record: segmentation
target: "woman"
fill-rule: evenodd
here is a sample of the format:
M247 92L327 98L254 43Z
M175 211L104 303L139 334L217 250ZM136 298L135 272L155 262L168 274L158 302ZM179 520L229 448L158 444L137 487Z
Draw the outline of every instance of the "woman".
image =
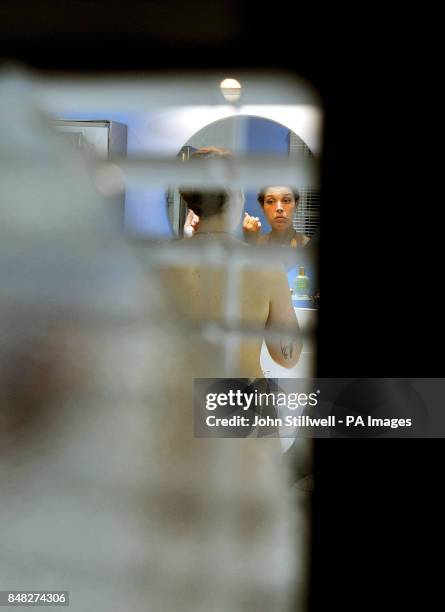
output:
M251 216L246 212L243 221L243 231L246 242L259 245L269 244L283 246L288 246L292 248L303 247L310 241L309 237L296 231L293 227L293 217L300 198L298 190L285 186L270 186L260 191L258 195L258 200L272 229L268 233L260 234L261 224L258 217ZM191 237L200 228L200 216L190 209L184 228L185 236Z
M309 237L295 230L292 222L300 197L298 190L285 186L270 186L260 191L258 195L258 200L271 227L271 231L265 234L260 234L261 223L257 217L250 216L246 212L243 222L243 229L245 238L247 242L259 245L266 244L284 246L289 246L293 248L304 247L309 241Z
M245 267L240 272L236 309L236 324L249 329L264 330L265 342L271 357L277 364L289 369L295 366L299 359L302 347L298 323L292 304L286 276L281 266L274 268L260 267L253 269ZM218 242L227 249L237 248L248 249L244 242L237 240L233 233L240 221L244 204L243 194L235 190L220 188L214 189L179 189L189 209L200 221L194 225L193 236L188 241L174 241L175 248L182 248L185 255L189 246ZM169 286L174 287L180 317L195 324L210 321L233 325L235 321L226 321L227 279L226 269L223 261L221 267L209 266L204 260L201 265L185 265L169 271ZM240 337L238 354L229 362L233 375L251 379L262 378L263 374L260 362L263 334ZM218 147L207 147L194 152L190 159L229 158L228 152ZM280 329L283 333L277 337L266 334L271 329Z

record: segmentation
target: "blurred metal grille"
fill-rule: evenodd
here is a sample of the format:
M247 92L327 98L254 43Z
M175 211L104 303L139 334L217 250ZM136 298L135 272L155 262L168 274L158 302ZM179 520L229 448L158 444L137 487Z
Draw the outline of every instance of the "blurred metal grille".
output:
M6 419L0 422L2 457L0 519L3 525L0 571L3 588L67 587L73 591L71 607L75 612L122 610L180 610L184 612L289 612L307 587L305 581L307 521L305 499L293 498L286 481L281 458L265 440L196 440L192 434L192 371L197 359L219 368L241 334L264 334L264 330L231 328L237 321L236 286L227 299L224 328L193 330L187 322L167 320L168 307L153 269L170 259L181 266L197 261L229 268L235 285L243 258L255 267L282 260L283 253L223 250L215 244L175 254L166 244L142 248L124 238L108 202L94 191L94 166L81 164L77 156L51 134L32 102L36 90L53 105L71 93L81 109L103 104L140 107L159 104L184 85L169 81L167 91L154 82L153 88L126 84L117 79L108 83L109 90L87 80L66 86L65 92L57 79L47 84L15 76L0 82L1 231L0 388ZM221 166L211 165L206 173L183 164L128 161L121 165L126 178L157 186L180 169L184 178L229 181ZM275 167L243 165L241 179L256 182ZM189 88L189 100L203 100L203 90ZM260 91L280 93L259 83ZM293 176L290 165L281 176Z

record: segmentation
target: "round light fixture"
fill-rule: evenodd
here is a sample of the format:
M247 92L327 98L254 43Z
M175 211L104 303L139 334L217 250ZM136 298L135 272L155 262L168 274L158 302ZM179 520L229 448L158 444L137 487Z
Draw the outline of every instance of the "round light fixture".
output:
M227 78L220 82L220 88L223 95L226 100L231 103L236 102L240 99L241 95L241 84L235 79L231 78Z

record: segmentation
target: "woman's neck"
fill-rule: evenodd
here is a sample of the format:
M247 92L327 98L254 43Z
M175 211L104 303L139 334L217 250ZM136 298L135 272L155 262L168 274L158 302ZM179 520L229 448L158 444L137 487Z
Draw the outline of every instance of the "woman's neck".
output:
M291 241L295 236L295 231L293 227L290 227L283 231L279 231L272 229L270 236L270 241L277 243L286 243Z
M229 225L225 216L221 215L216 215L206 218L201 218L199 223L199 227L196 233L221 233L225 232L229 233Z

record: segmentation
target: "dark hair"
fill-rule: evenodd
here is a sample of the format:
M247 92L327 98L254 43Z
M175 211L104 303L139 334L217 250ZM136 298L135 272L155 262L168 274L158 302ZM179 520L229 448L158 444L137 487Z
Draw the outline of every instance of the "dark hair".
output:
M203 218L212 216L222 212L229 198L229 193L224 189L199 191L194 189L180 188L179 190L180 194L185 201L189 209L193 210L194 213ZM191 154L190 159L192 161L196 159L207 159L212 158L227 159L231 157L230 152L221 147L213 147L209 146L196 150Z
M262 207L264 206L264 198L267 191L270 187L270 186L260 189L262 190L258 193L257 200ZM297 206L298 203L300 198L300 194L297 188L290 188L294 196L295 202Z

